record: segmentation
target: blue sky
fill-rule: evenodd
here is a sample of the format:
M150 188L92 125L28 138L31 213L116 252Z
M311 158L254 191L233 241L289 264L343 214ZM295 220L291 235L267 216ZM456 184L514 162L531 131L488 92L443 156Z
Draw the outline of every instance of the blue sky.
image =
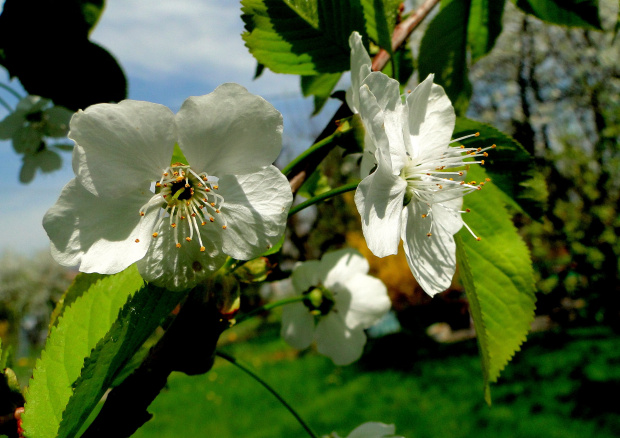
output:
M285 145L295 143L295 149L306 147L313 131L320 130L337 105L325 109L322 115L307 122L313 106L310 100L301 98L298 76L275 75L267 71L256 81L252 80L257 63L245 47L240 35L243 30L239 2L227 0L210 1L198 0L168 0L155 2L151 0L108 0L106 9L91 39L109 50L117 58L124 69L129 82L129 98L162 103L176 112L187 96L207 94L223 82L236 82L269 100L284 116ZM69 153L63 154L63 169L51 174L38 174L33 182L25 186L17 181L22 160L13 151L9 142L0 142L0 170L3 176L3 200L4 208L0 209L0 254L7 251L28 254L47 248L49 244L41 223L45 211L54 203L62 188L73 177ZM13 105L16 99L1 95ZM7 84L6 75L0 79ZM0 112L0 119L7 114Z

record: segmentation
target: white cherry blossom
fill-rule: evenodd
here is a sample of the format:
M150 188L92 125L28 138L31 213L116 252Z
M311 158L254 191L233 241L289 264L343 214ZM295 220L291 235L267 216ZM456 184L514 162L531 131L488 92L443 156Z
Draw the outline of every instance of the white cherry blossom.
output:
M329 357L338 365L347 365L358 359L361 355L366 341L364 330L377 322L388 312L391 306L386 287L380 280L368 275L369 266L367 260L355 250L345 249L325 254L320 261L310 261L299 264L294 270L292 276L293 288L296 294L305 296L304 301L286 305L283 309L281 335L294 348L305 349L314 341L319 352Z
M398 92L390 90L377 97L367 85L362 84L359 91L360 112L368 137L375 147L376 170L361 182L356 192L355 202L362 219L362 229L369 248L378 258L397 253L399 243L402 238L409 266L416 280L430 296L443 291L450 286L456 265L454 235L464 224L462 217L462 196L481 188L481 184L464 181L467 166L476 163L484 164L484 160L476 161L464 161L469 158L487 156L486 150L449 146L463 138L450 141L455 125L455 112L443 88L433 83L433 75L429 75L403 102Z
M182 290L193 286L223 265L227 256L242 260L254 258L270 248L283 234L292 196L287 180L272 164L281 150L282 116L272 105L239 85L229 83L204 96L188 98L175 116L167 107L155 103L127 100L114 104L98 104L76 113L70 123L69 137L75 141L73 166L76 177L65 186L58 201L45 215L43 224L50 238L53 257L62 264L69 266L79 264L82 272L117 273L138 261L139 272L146 280L172 290ZM171 162L176 142L188 162Z

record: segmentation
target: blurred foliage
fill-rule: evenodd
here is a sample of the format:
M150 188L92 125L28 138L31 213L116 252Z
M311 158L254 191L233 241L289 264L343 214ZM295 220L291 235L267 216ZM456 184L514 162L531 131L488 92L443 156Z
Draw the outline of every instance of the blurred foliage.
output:
M610 33L550 26L510 8L505 14L504 32L498 40L494 51L472 69L474 91L468 116L491 124L516 138L536 159L536 167L544 176L549 190L548 209L540 224L518 214L517 221L523 235L530 245L539 288L538 313L551 315L558 323L571 325L607 322L620 330L620 290L619 267L620 243L617 237L620 231L619 211L620 185L617 176L620 172L620 152L618 148L620 137L620 68L618 62L620 40ZM600 1L604 29L614 28L618 11L613 1Z
M20 326L28 336L27 340L34 346L40 346L45 339L51 311L63 292L71 282L71 274L67 269L58 265L47 252L30 257L9 253L3 254L0 258L0 336L5 341L11 341L10 344L16 345Z

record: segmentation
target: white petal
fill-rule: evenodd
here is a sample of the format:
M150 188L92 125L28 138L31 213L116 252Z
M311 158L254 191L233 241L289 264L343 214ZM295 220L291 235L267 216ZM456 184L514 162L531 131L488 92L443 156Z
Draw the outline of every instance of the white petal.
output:
M275 166L268 166L254 173L239 175L226 175L220 178L218 193L224 197L225 201L221 209L221 213L227 221L227 229L223 231L223 249L225 253L237 259L248 260L261 254L278 242L284 232L289 209L292 202L292 195L288 181Z
M50 239L52 247L52 254L59 263L68 266L80 264L80 271L110 274L120 272L144 256L150 243L152 228L156 219L155 210L151 210L141 219L139 212L140 207L146 203L152 194L148 189L127 191L122 197L115 199L97 197L82 187L74 178L63 189L57 202L44 216L43 225Z
M354 114L359 112L360 105L359 96L359 89L363 81L371 72L371 60L362 42L361 35L357 32L353 32L350 36L349 41L349 45L351 49L351 86L350 91L347 91L347 103L349 107Z
M250 93L243 87L237 84L228 83L220 86L211 93L200 97L190 97L185 101L176 117L179 134L179 145L194 170L219 176L225 174L242 174L256 171L273 163L281 151L283 123L281 114L266 100Z
M210 231L204 230L212 223L207 223L201 230L202 242L206 249L201 253L199 243L195 235L191 242L186 242L184 237L188 237L188 228L184 226L178 226L178 237L181 244L180 248L176 247L173 230L170 226L168 220L164 219L156 230L159 235L156 239L149 236L151 244L145 256L138 263L138 269L144 279L156 285L171 290L180 290L189 289L208 277L223 265L227 257L221 250L221 244L220 231L212 227Z
M174 115L166 106L148 102L126 100L116 104L97 104L75 114L71 119L69 137L81 147L74 149L74 154L82 154L78 157L74 157L74 170L80 183L88 190L97 195L109 197L120 197L130 188L160 179L162 170L169 166L176 138Z
M453 106L442 87L432 83L433 76L429 75L407 98L409 110L409 126L414 154L414 157L430 154L435 155L449 144L454 129L456 117Z
M365 329L375 324L388 312L391 307L391 302L387 294L387 289L381 280L364 274L354 274L345 282L343 286L350 291L351 298L348 310L345 314L345 324L351 329L360 328ZM336 301L338 301L340 294L336 294ZM340 303L336 303L339 310L340 308Z
M336 365L347 365L357 360L362 354L364 346L366 342L366 335L362 329L351 330L346 326L343 318L338 313L330 312L329 314L321 318L316 327L315 333L314 337L317 345L317 350L322 354L331 358Z
M325 254L321 260L321 266L324 273L324 285L329 289L333 284L340 283L344 283L352 274L367 274L369 269L368 261L356 250L348 248L330 252Z
M417 281L427 294L432 296L447 289L450 285L456 269L456 248L453 235L442 227L433 225L431 231L430 224L433 215L421 219L421 215L428 212L428 206L419 202L412 202L407 206L408 212L408 220L403 224L402 237L409 267ZM429 237L426 235L429 231L433 234Z
M385 158L389 161L393 173L397 175L407 162L406 149L404 142L404 133L406 126L401 122L404 122L401 103L398 105L394 111L383 111L376 98L367 85L363 85L360 89L360 114L368 137L373 141L377 148L382 150Z
M377 422L368 422L359 426L350 433L346 438L377 438L392 437L395 432L395 425L389 425Z
M366 76L360 86L363 85L367 85L370 91L375 97L379 106L383 110L394 110L402 103L400 95L400 87L398 81L380 72L373 72Z
M398 176L393 175L389 166L384 160L380 159L377 169L374 173L365 178L359 185L355 194L355 202L362 221L362 229L368 247L376 256L381 257L397 253L400 239L401 219L401 214L403 207L403 201L406 188L406 182ZM382 157L378 150L377 158Z
M299 302L285 305L282 310L282 317L281 336L288 344L297 349L306 349L311 343L313 338L315 325L314 318L309 312L308 308L303 303Z
M312 287L317 286L325 281L324 273L321 268L321 262L314 260L300 263L295 267L291 276L293 287L298 294L302 294Z

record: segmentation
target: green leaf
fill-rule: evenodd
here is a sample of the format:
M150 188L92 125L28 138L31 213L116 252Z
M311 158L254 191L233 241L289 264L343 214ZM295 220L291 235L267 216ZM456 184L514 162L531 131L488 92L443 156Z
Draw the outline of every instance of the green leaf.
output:
M318 114L332 93L334 88L340 79L343 73L328 73L309 76L301 76L301 87L304 98L313 95L314 97L314 110L312 115Z
M453 136L459 137L478 132L481 135L462 141L468 147L485 148L494 144L498 147L488 151L489 156L484 158L486 171L492 179L492 183L505 193L515 206L537 220L541 218L545 209L548 193L543 176L537 171L532 156L514 139L489 125L458 116ZM468 175L468 179L475 179Z
M105 4L105 0L78 0L81 10L84 21L87 25L89 29L90 34L98 22L103 12Z
M600 30L602 29L598 11L598 0L517 0L515 4L525 12L534 16L544 21L555 24Z
M467 76L467 61L466 56L470 1L453 1L444 6L429 25L420 45L420 51L418 59L418 68L420 81L424 80L429 74L435 73L434 82L443 86L453 105L457 114L464 114L467 109L472 91L472 87Z
M369 38L382 48L392 54L391 37L397 20L398 10L401 0L361 0L364 16L366 23L366 28Z
M355 29L365 34L364 16L359 0L242 0L242 16L246 30L242 36L248 48L257 61L275 72L304 75L313 75L321 73L335 73L349 70L350 50L348 44L349 35Z
M142 287L144 283L134 265L121 273L98 280L69 307L64 312L50 332L45 348L37 362L28 390L23 418L23 427L28 438L51 438L56 437L64 409L73 392L71 385L79 376L85 359L114 323L120 310L130 296Z
M80 376L73 386L73 394L68 403L61 422L59 431L58 438L74 437L106 391L111 385L117 375L162 321L172 311L185 295L148 285L137 292L122 309L112 327L86 360Z
M480 58L490 52L494 45L497 38L502 30L502 17L504 8L505 0L472 0L470 9L469 20L467 30L467 39L469 47L471 51L472 63L476 62Z
M534 277L528 248L522 240L513 224L509 215L504 207L501 194L497 188L487 184L482 191L471 194L464 198L464 207L471 209L470 213L465 215L464 219L481 237L481 241L476 241L465 228L456 235L458 265L460 277L465 287L479 343L483 371L485 398L490 405L490 383L495 382L504 368L524 341L534 317L535 303ZM483 169L478 166L471 168L470 175L478 180L483 180L486 175Z
M171 165L181 162L180 163L188 164L189 163L187 159L181 150L177 143L175 143L173 151L173 154L171 158Z
M310 176L304 183L301 187L298 192L299 195L309 199L327 192L332 188L329 183L326 177L321 171L319 166Z
M95 273L79 273L74 279L72 283L58 302L50 318L50 328L57 325L59 319L63 313L72 303L86 292L93 284L102 279L107 277L107 275Z

